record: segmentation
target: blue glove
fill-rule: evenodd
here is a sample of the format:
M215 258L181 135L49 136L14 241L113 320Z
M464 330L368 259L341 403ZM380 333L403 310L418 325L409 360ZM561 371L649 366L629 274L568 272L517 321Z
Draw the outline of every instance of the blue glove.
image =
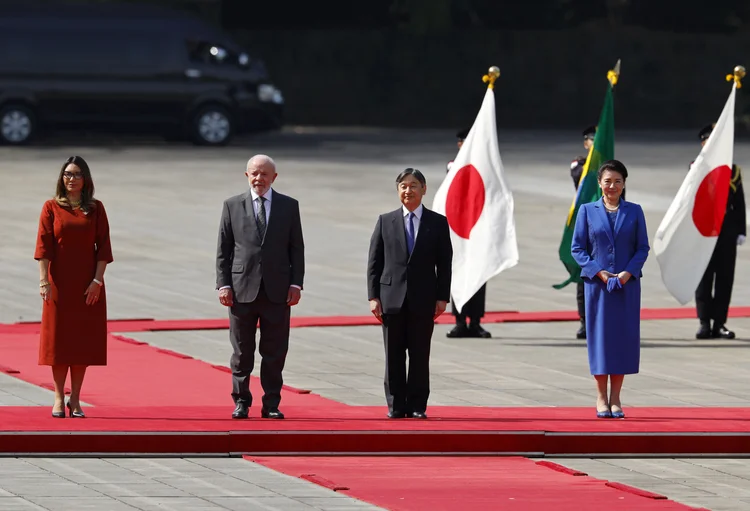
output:
M610 277L607 282L607 289L610 293L614 290L618 289L622 289L622 285L619 278L615 276L616 277Z

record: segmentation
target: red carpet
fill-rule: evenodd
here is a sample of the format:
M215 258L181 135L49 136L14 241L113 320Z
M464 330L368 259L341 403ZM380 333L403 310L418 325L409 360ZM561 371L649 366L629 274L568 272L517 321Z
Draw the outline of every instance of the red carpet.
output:
M207 330L228 329L228 318L216 319L156 320L148 319L126 319L109 321L109 331L114 333L121 332L192 330ZM484 323L525 322L555 322L578 321L577 311L548 311L530 312L500 311L498 312L488 312L483 319ZM362 316L331 316L309 317L291 317L292 328L311 327L354 326L374 326L378 324L374 317L370 315ZM643 309L640 317L644 320L696 319L695 307L683 307L681 308L665 308ZM25 322L12 324L0 324L0 334L26 334L39 333L39 322ZM731 307L729 313L729 317L750 317L750 307ZM450 314L446 314L438 319L437 324L452 324L454 320Z
M302 478L343 494L395 511L455 511L478 510L559 511L688 511L694 508L668 500L663 496L586 476L574 476L554 470L524 458L470 457L437 457L423 458L381 457L283 457L269 458L247 457L247 459L292 476Z
M59 452L128 454L185 453L223 454L236 453L271 454L505 454L537 456L562 455L641 455L750 454L750 409L704 408L629 408L627 420L603 420L592 418L592 408L537 408L431 407L429 421L385 419L385 407L357 407L331 402L314 395L297 396L298 402L312 400L306 404L281 403L288 419L280 421L258 419L259 407L253 407L251 420L238 421L229 418L232 406L150 406L145 396L141 406L123 407L105 406L89 407L83 420L50 418L50 407L0 407L0 453L10 454Z
M90 367L82 399L91 404L86 420L51 419L49 407L0 407L0 452L155 453L337 453L344 454L367 453L433 454L474 453L546 455L641 454L750 454L750 408L628 408L626 420L599 420L594 417L593 408L533 408L429 407L430 421L386 420L384 407L348 406L299 389L285 389L282 394L282 407L288 418L283 421L260 420L258 403L252 410L255 419L235 422L229 418L232 407L228 369L120 336L110 336L108 367ZM36 365L38 340L35 334L0 335L0 371L42 387L51 388L50 368ZM262 395L256 377L250 385L257 399Z
M110 336L108 347L108 367L90 367L87 372L83 400L95 406L103 405L129 407L189 406L194 407L224 405L231 407L231 378L228 367L217 367L191 357L118 336ZM38 334L6 334L0 336L0 370L20 379L41 387L53 388L50 367L37 365L38 351ZM289 388L281 392L284 405L296 406L342 405L302 390ZM254 396L260 397L262 393L258 379L253 376L251 386Z

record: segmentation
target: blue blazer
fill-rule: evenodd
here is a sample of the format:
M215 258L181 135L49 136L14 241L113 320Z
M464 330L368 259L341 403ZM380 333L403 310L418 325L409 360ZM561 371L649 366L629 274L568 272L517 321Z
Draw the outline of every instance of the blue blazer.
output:
M582 205L578 213L571 246L571 254L581 269L581 276L585 279L594 279L599 272L604 270L614 274L626 271L636 278L642 278L642 269L650 250L644 213L640 205L620 199L620 206L613 231L610 224L602 198L598 201Z

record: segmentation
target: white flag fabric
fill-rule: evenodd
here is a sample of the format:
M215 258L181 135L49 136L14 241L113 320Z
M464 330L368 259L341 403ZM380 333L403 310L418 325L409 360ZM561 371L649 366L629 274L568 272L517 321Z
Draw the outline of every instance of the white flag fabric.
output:
M692 165L656 233L654 248L664 284L682 306L691 300L712 256L724 218L731 180L733 160L735 102L736 89L734 85L719 119L700 153Z
M490 279L504 270L516 265L519 258L513 214L514 204L512 195L504 175L504 171L498 147L494 91L488 88L477 118L435 196L433 207L435 211L446 216L450 225L453 255L451 293L454 306L459 312L470 298Z

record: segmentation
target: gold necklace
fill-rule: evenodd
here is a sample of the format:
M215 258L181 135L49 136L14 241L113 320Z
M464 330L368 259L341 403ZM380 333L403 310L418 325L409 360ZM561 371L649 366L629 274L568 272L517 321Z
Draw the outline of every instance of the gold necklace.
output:
M76 208L80 206L81 204L81 200L75 201L69 199L69 204L70 202L71 207Z

